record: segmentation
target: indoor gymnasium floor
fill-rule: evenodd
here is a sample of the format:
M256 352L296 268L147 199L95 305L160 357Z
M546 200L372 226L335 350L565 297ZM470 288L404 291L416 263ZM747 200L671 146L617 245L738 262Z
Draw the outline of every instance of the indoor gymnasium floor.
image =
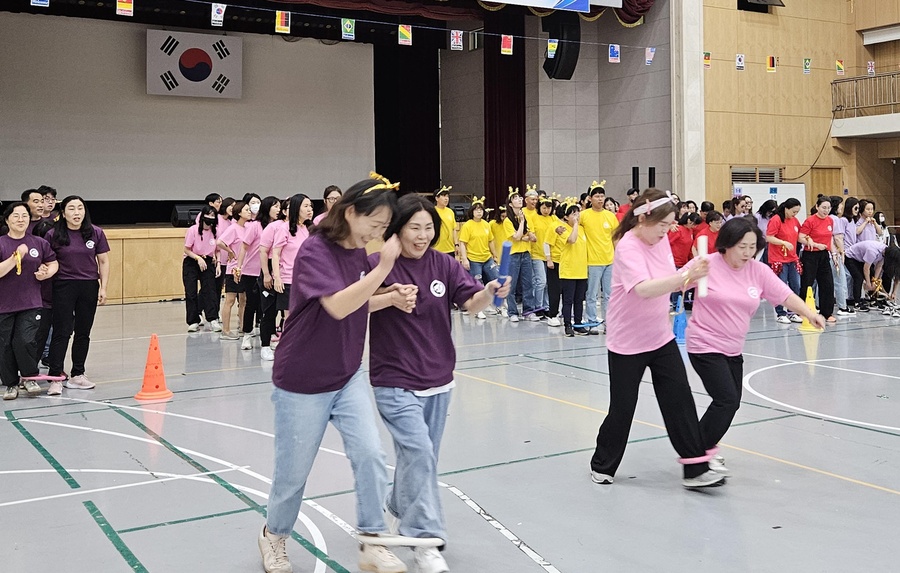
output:
M701 491L685 491L650 385L644 385L625 458L613 486L592 484L588 464L609 397L604 336L564 338L560 328L493 317L479 322L458 312L452 315L458 352L457 383L438 466L450 539L444 554L453 572L490 573L637 571L897 571L897 518L900 514L900 322L874 313L840 321L823 334L801 335L795 326L777 325L769 307L755 317L746 347L744 401L721 447L733 475L725 486ZM92 391L65 390L62 397L21 398L3 404L0 516L7 537L0 547L1 571L134 572L261 572L257 543L272 472L271 363L260 365L259 351L240 351L238 341L219 341L217 333L185 333L182 302L102 307L95 324L87 374L98 386ZM306 488L307 500L288 548L297 572L356 571L354 482L338 434L330 427ZM140 404L132 398L141 387L150 334L158 333L171 400L162 404ZM698 409L709 401L696 375L688 367ZM381 428L388 464L394 456L389 435ZM410 549L397 552L415 570Z

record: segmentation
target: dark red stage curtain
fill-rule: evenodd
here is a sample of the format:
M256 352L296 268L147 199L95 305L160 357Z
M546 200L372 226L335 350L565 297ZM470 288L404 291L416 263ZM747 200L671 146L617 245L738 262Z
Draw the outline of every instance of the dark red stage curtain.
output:
M438 46L424 46L374 45L375 150L376 170L385 177L401 183L401 192L431 192L440 185L439 86Z
M497 13L485 20L484 66L485 180L484 194L488 205L494 207L505 204L508 186L518 187L524 193L525 185L525 49L523 38L524 34L524 17L520 15ZM502 55L500 50L501 34L515 35L513 55Z

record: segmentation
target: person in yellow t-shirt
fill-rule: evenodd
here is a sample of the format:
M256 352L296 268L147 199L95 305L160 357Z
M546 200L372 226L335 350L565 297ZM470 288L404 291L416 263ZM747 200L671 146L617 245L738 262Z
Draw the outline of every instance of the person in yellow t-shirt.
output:
M552 215L548 217L550 221L546 228L541 241L546 263L547 273L548 308L547 312L548 320L547 324L551 327L558 327L562 325L559 315L561 296L561 287L559 273L559 267L561 260L561 250L562 242L557 239L565 231L564 218L567 204L556 205Z
M596 183L589 190L591 208L582 212L580 223L588 242L588 276L585 317L587 323L599 323L597 312L597 297L602 290L603 313L607 310L612 280L614 248L612 236L619 223L615 215L604 208L605 198L605 189Z
M498 278L498 269L494 259L494 236L489 223L483 219L485 212L484 199L475 197L468 213L469 218L462 226L459 233L460 256L463 267L475 278L485 284ZM475 317L479 319L486 318L485 311L480 311Z
M523 210L523 199L516 191L512 191L507 202L507 216L503 224L503 240L512 242L508 273L510 283L512 287L507 298L507 309L510 322L519 322L519 312L515 297L516 290L521 290L523 302L523 315L527 320L536 321L541 320L537 316L534 298L532 268L530 252L530 246L536 239L528 226Z
M541 215L538 207L539 195L535 185L527 187L525 195L523 212L532 235L530 249L532 269L532 281L533 295L536 307L536 313L539 319L544 316L546 308L543 301L547 298L546 287L546 269L542 245L538 239L541 235L544 226L541 222Z
M494 261L499 264L499 258L502 251L503 242L506 240L504 231L503 230L503 224L507 216L505 205L501 205L494 213L490 223L489 222L494 239L493 240L493 247Z
M565 206L564 216L565 220L563 233L558 236L557 241L560 245L560 259L559 274L563 300L563 319L565 327L565 335L570 338L576 334L587 335L591 332L587 327L573 325L573 309L574 311L574 324L581 324L583 315L583 301L587 289L588 269L588 242L579 223L581 214L580 207L576 204L570 204Z
M456 219L454 211L448 207L449 203L449 193L450 187L442 187L434 192L436 206L436 210L441 218L441 226L438 240L433 247L435 250L455 256L457 243L458 243L456 225Z

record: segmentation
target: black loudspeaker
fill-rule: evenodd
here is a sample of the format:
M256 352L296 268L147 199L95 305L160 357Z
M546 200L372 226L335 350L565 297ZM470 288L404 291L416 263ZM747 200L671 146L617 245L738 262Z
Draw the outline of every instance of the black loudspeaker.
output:
M632 184L631 188L636 189L640 189L639 174L639 166L632 166Z
M541 19L543 31L549 34L549 38L559 40L554 58L545 58L543 68L550 79L570 80L575 70L580 52L580 18L579 13L559 10Z
M171 222L174 227L189 227L194 224L202 209L202 204L176 204L173 208L171 216Z
M654 188L656 184L656 172L655 167L648 167L648 188Z

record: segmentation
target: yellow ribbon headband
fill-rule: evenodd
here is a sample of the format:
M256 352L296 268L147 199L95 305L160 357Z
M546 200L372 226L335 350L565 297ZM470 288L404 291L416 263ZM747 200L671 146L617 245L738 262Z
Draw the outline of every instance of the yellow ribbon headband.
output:
M368 174L370 179L381 181L367 189L362 193L363 195L375 190L395 190L399 189L400 183L392 183L385 177L373 171Z
M595 179L591 184L590 189L589 187L589 192L592 191L597 188L603 188L605 189L606 180L604 180L598 183Z
M515 189L511 186L507 189L509 189L508 198L508 200L515 196L519 195L519 189L517 186Z
M476 196L472 198L472 200L471 204L473 207L477 205L481 205L483 209L486 200L486 196L484 196L480 198Z

